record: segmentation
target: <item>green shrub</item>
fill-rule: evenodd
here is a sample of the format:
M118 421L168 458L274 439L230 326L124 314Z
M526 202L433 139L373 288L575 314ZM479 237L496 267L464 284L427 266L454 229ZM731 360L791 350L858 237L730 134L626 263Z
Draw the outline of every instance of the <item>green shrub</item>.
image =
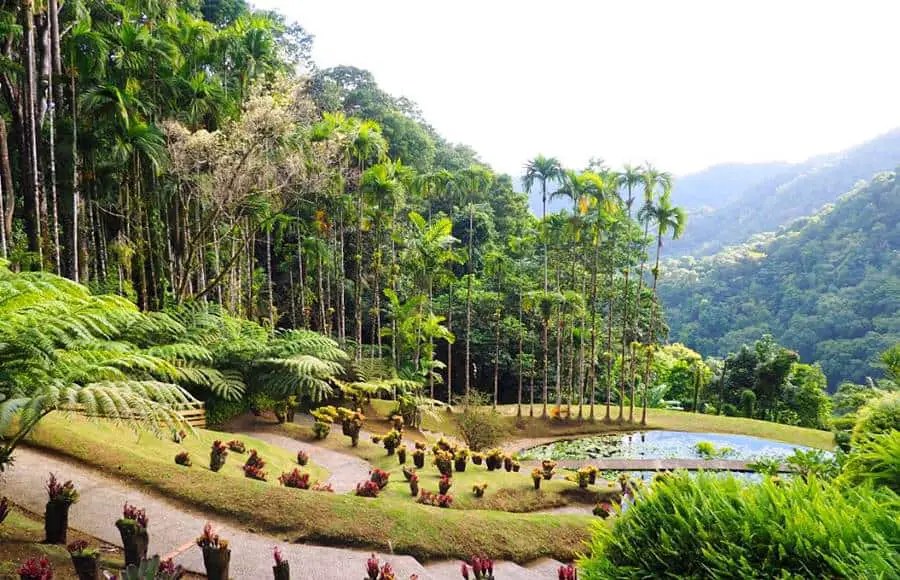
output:
M486 406L477 406L473 404L465 406L457 417L458 431L468 447L474 451L481 451L497 443L502 435L502 418L498 413Z
M235 400L226 400L216 396L211 396L205 401L206 421L208 425L220 425L237 416L249 410L249 403L247 399L242 397Z
M856 485L869 480L876 485L885 485L895 492L900 494L900 431L894 430L888 433L875 435L860 443L849 456L842 475L839 481L852 485Z
M743 416L747 418L751 418L754 416L757 397L753 391L749 389L746 389L740 393L740 406Z
M771 480L754 485L709 474L700 474L694 479L681 472L654 484L650 491L639 496L637 502L615 520L614 526L596 525L588 556L581 560L582 580L621 578L893 578L900 567L900 553L896 540L900 535L900 521L897 517L898 496L888 490L866 487L843 489L813 477L807 482L799 478L780 484Z
M873 435L888 432L892 430L900 430L900 391L896 392L891 392L871 401L861 409L853 433L853 443L856 444Z
M731 417L735 417L742 416L738 409L734 404L729 403L725 403L722 407L722 413L727 416Z

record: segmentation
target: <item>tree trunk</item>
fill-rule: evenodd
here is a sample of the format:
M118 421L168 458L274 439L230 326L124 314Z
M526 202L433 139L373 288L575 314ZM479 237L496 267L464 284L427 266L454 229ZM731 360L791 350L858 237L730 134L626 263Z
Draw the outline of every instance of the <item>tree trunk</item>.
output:
M452 358L452 342L448 340L447 343L447 375L446 379L447 383L447 404L451 406L452 400L452 369L453 365ZM453 326L453 302L454 290L455 290L453 282L451 280L448 298L448 306L447 327L448 331L452 332ZM392 345L396 342L392 337Z
M594 242L594 252L591 271L591 296L590 300L591 308L591 327L590 370L589 374L590 396L590 405L589 420L593 422L595 418L596 367L596 330L597 294L597 273L599 250L599 239Z
M72 115L72 204L71 250L69 262L73 279L78 282L80 278L80 247L79 228L80 194L78 144L77 105L75 76L72 72L70 84ZM56 5L56 0L51 0L51 6Z
M13 188L12 172L9 154L7 128L5 119L0 114L0 175L0 181L5 198L4 209L4 213L0 217L7 242L11 244L14 211L15 209L15 192Z
M517 328L518 336L518 369L517 412L517 418L522 418L522 402L523 380L522 371L523 373L523 340L522 311L522 301L520 295L519 300L519 317L518 315L519 327Z
M657 252L655 266L653 272L653 284L652 289L653 301L651 309L649 342L646 363L643 379L644 387L644 394L641 425L646 425L647 400L647 393L653 357L653 344L655 340L656 319L658 315L657 285L659 273L659 265L662 248L662 238L660 234L657 241Z
M500 352L500 336L502 316L502 268L498 273L498 285L497 289L499 305L498 306L496 318L495 345L495 360L493 382L494 393L493 408L496 410L498 402L499 392L499 374Z
M25 78L23 106L23 122L24 128L22 157L24 167L26 232L27 230L29 250L38 254L39 269L43 269L43 257L40 206L40 197L38 173L37 152L36 98L37 88L35 52L34 15L34 0L22 0L24 47L24 56Z
M266 227L266 259L267 283L268 305L268 316L270 324L270 329L274 331L276 322L275 317L274 290L272 268L271 233L271 227Z
M474 206L470 202L469 209L468 268L466 306L466 334L465 357L466 372L465 381L465 394L467 405L469 401L470 389L471 363L470 345L471 339L471 300L473 269L472 257L473 249L473 232Z

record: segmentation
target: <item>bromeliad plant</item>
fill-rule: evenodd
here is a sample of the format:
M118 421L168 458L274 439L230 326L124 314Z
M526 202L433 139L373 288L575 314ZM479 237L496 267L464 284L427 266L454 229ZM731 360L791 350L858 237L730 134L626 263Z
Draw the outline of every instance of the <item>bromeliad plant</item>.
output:
M397 447L399 447L402 441L402 432L395 430L390 430L382 439L383 445L387 452L387 455L393 455Z
M172 438L173 442L179 444L187 437L187 433L182 429L172 429Z
M471 558L471 568L472 576L469 575L469 569L464 562L460 570L463 578L466 580L494 580L493 569L493 561L485 558L475 557Z
M178 453L175 457L175 464L187 467L191 467L192 463L189 452L185 451Z
M613 505L606 501L598 503L592 510L593 515L600 517L604 519L608 518L613 512Z
M374 469L370 471L370 480L378 485L379 489L384 489L388 485L389 481L390 474L387 472L378 468L374 468Z
M180 566L176 566L171 559L163 560L157 555L149 559L144 559L136 566L130 566L121 573L121 580L179 580L185 575L185 571ZM114 576L108 580L115 580Z
M211 523L208 522L205 526L201 535L196 539L196 543L203 553L203 557L208 579L211 580L228 580L230 564L230 557L231 553L228 541L220 538L218 534L214 533Z
M219 440L215 440L212 445L210 455L210 467L211 471L216 472L220 471L225 464L228 453L227 447Z
M487 489L488 485L486 482L480 482L473 485L472 490L475 496L479 498L483 497L486 489Z
M331 484L322 482L317 482L310 488L312 491L316 491L332 493L335 492Z
M579 488L586 489L590 483L591 475L591 470L586 466L578 469L576 473L576 478Z
M132 565L136 566L147 557L149 543L148 526L149 521L144 509L140 509L125 502L123 510L123 516L115 524L120 533L124 547L126 567Z
M61 483L52 472L46 487L48 495L45 514L45 542L49 544L58 544L65 545L67 536L69 507L78 501L79 494L71 480Z
M53 574L52 566L47 557L31 558L20 566L17 572L22 580L53 580Z
M474 465L481 465L484 459L484 455L482 453L478 452L472 452L471 456L471 460Z
M309 483L310 475L307 473L301 473L298 468L295 468L290 472L283 473L279 478L279 482L285 487L305 490L310 488L310 481Z
M453 500L451 495L445 494L436 494L423 489L419 497L418 502L422 504L444 508L450 508Z
M83 540L79 540L71 543L67 546L72 562L79 580L98 580L100 576L99 561L99 549L90 547L89 543Z
M382 488L376 482L369 480L370 481L359 482L356 487L355 494L360 497L374 498L378 496Z
M407 457L407 446L401 445L397 450L398 461L400 465L405 465Z
M273 557L274 561L273 572L274 580L290 580L290 573L289 562L285 560L281 551L277 546L273 550Z
M243 441L237 440L230 440L227 444L229 450L239 454L242 454L246 452L246 447Z

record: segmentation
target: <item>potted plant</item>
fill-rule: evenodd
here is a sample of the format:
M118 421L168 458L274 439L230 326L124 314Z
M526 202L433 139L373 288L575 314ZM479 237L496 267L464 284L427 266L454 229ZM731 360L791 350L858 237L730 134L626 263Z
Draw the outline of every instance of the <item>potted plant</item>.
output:
M414 468L409 468L404 466L403 468L402 466L402 472L404 477L406 481L409 481L412 475L416 474L416 469Z
M178 453L175 457L175 464L187 467L191 467L192 463L191 461L189 452L185 451Z
M558 570L558 580L577 580L577 571L573 564L561 566Z
M123 517L116 522L116 526L120 533L124 548L126 565L137 565L141 560L146 559L149 543L148 528L148 519L144 510L126 503L123 509Z
M397 450L398 461L400 465L405 465L407 457L407 450L406 446L400 446Z
M501 450L496 448L487 452L485 456L485 463L487 467L488 471L493 471L498 469L502 466L503 458L503 454Z
M358 445L360 431L365 419L365 417L361 411L353 411L344 407L337 409L341 419L342 429L342 433L346 436L350 438L352 447L357 447Z
M316 482L310 489L313 491L318 491L332 493L335 491L330 483L320 482Z
M519 461L513 459L512 464L512 471L516 473L520 472L521 465Z
M305 466L308 464L310 456L307 452L303 450L299 450L297 453L297 461L300 466Z
M179 580L184 576L185 572L180 566L176 566L170 558L162 562L158 555L157 555L149 559L144 559L137 566L133 565L126 568L121 575L121 580Z
M48 495L45 514L45 543L66 545L69 507L78 501L79 495L72 480L60 484L55 475L51 472L46 488Z
M172 439L174 443L180 444L187 436L186 432L183 430L172 429Z
M320 421L316 421L313 426L313 434L316 439L323 440L329 436L331 428L330 424Z
M452 475L452 464L453 456L451 452L439 449L435 454L434 460L434 464L442 475Z
M399 447L402 441L402 436L400 431L392 430L383 437L382 442L387 452L387 455L393 455L397 447Z
M547 459L549 460L543 460L541 466L542 464L543 478L546 480L551 480L555 472L554 470L557 465L556 461Z
M493 561L485 558L473 557L471 560L471 566L472 576L469 575L469 569L464 562L460 569L463 579L468 580L471 578L475 580L493 580Z
M99 559L99 549L90 547L87 541L79 540L71 543L67 546L76 574L80 580L98 580L100 576Z
M18 568L17 572L21 580L52 580L53 576L52 567L47 557L33 558L28 560Z
M202 550L204 564L208 580L228 580L229 576L230 560L231 551L228 547L228 541L223 539L213 532L212 525L208 522L204 528L202 535L196 539L196 543Z
M290 575L289 562L285 560L281 551L277 546L273 550L273 556L275 564L273 567L274 580L290 580Z
M424 467L425 455L425 450L417 448L412 453L413 460L415 467L421 469Z
M471 452L471 459L473 464L481 466L483 461L484 457L485 456L481 453L477 452L473 452L472 454Z
M452 485L452 480L450 476L446 475L442 475L439 480L439 493L443 495L447 494Z
M307 473L301 473L299 469L295 468L290 472L286 472L279 476L279 482L285 487L305 490L310 488L310 475Z
M585 489L589 486L591 471L586 467L580 467L576 473L576 477L579 488Z
M605 501L599 503L594 507L592 511L594 515L600 517L604 519L608 518L613 512L613 508L611 504Z
M512 470L512 465L513 459L511 455L508 454L503 456L503 465L506 472L511 472Z
M397 431L402 431L404 426L404 420L401 414L394 414L389 418L392 424L392 428Z
M236 453L241 454L246 453L246 446L242 441L238 440L231 440L227 443L228 449Z
M370 471L370 480L378 485L379 489L383 489L388 485L389 481L390 474L387 472L378 468L374 468L374 469Z
M598 468L592 465L584 466L588 473L588 483L591 485L595 484L598 472Z
M330 433L331 425L338 418L338 412L336 408L332 406L323 406L311 411L310 414L314 417L315 421L313 428L313 433L316 439L326 439Z
M447 494L439 494L436 498L436 505L441 508L450 508L452 504L453 499L451 495Z
M215 440L212 445L210 456L210 467L211 471L216 472L220 471L225 464L228 453L227 447L219 440Z
M424 451L428 448L427 447L426 443L422 442L414 442L414 446L416 450L417 449Z
M417 497L419 494L419 478L416 473L412 473L409 477L408 481L409 483L410 490L412 497Z
M487 482L479 482L481 483L474 484L472 488L473 494L474 492L475 497L480 498L484 496L485 491L488 486Z
M373 553L366 563L366 572L367 576L363 580L393 580L397 577L391 565L388 562L381 566L379 561Z
M470 451L467 448L463 447L456 450L454 454L454 467L455 471L460 472L464 472L466 468L468 461Z
M543 480L543 471L539 468L534 468L531 473L532 481L533 479L534 489L536 490L540 489L542 478Z

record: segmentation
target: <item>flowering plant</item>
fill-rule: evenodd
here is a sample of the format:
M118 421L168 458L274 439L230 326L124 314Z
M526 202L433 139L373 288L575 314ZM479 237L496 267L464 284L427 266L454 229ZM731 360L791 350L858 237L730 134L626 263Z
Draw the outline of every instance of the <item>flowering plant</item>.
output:
M543 478L546 480L550 480L553 476L555 472L554 471L557 465L557 461L546 459L542 461Z
M568 565L559 567L558 576L558 580L577 580L577 572L575 567L572 564Z
M144 509L140 509L125 502L123 509L123 517L120 521L124 523L132 523L138 527L144 529L148 527L149 520Z
M366 571L367 575L364 580L395 580L396 576L391 565L387 562L382 566L376 556L373 553L366 563Z
M452 480L450 476L445 474L440 477L439 482L439 494L446 494L449 490L452 485Z
M265 461L260 457L255 449L251 449L249 456L243 468L246 477L266 482L267 474L263 469L265 466Z
M294 468L293 471L284 473L278 478L280 483L285 487L299 489L309 489L310 485L309 481L310 475L307 473L301 473L299 469Z
M415 449L425 451L427 447L426 443L422 442L416 442L414 443Z
M476 497L483 497L483 496L488 485L486 482L481 482L473 485L472 490Z
M330 483L316 482L311 488L312 491L317 491L333 493L334 491Z
M410 481L411 477L411 476L416 475L416 470L415 468L411 468L403 467L402 472L406 481Z
M594 515L605 519L611 515L613 511L613 506L609 503L604 501L597 504L592 510Z
M207 522L201 535L195 540L197 545L202 549L213 549L223 551L228 550L228 541L220 538L219 535L214 533L211 523Z
M22 580L52 580L53 576L52 567L47 557L33 558L26 561L17 571Z
M485 456L481 453L477 452L473 452L471 455L471 459L473 464L476 465L481 465Z
M392 455L394 451L401 444L402 438L402 433L395 429L390 431L383 437L382 442L386 450L388 455Z
M50 502L71 505L77 502L79 498L78 492L75 488L74 483L70 480L61 484L54 474L50 472L50 477L46 486Z
M471 563L472 577L476 580L493 580L493 561L486 558L473 557ZM470 580L469 569L464 562L461 566L462 577L466 580Z
M231 440L227 442L228 449L237 453L242 454L246 452L246 446L242 441L238 440Z
M389 481L390 474L387 472L378 468L374 468L374 469L370 471L370 480L378 485L379 489L383 489L388 485Z
M175 463L183 466L190 467L192 464L189 452L184 451L179 453L175 457Z
M273 556L275 564L274 568L279 569L285 568L288 566L288 562L285 560L281 551L278 547L273 547Z
M355 492L357 496L374 498L377 497L381 489L378 484L372 481L365 481L357 484Z
M67 550L72 557L79 558L96 558L99 554L99 549L90 547L88 542L84 540L76 540L67 545Z
M449 476L452 472L452 462L453 456L451 452L449 451L438 449L435 454L434 460L433 461L439 472L443 475Z
M297 455L297 461L299 465L304 466L308 464L310 456L306 451L302 450L298 450Z
M219 440L215 440L212 445L210 456L210 469L214 472L218 472L225 464L228 453L227 447Z

